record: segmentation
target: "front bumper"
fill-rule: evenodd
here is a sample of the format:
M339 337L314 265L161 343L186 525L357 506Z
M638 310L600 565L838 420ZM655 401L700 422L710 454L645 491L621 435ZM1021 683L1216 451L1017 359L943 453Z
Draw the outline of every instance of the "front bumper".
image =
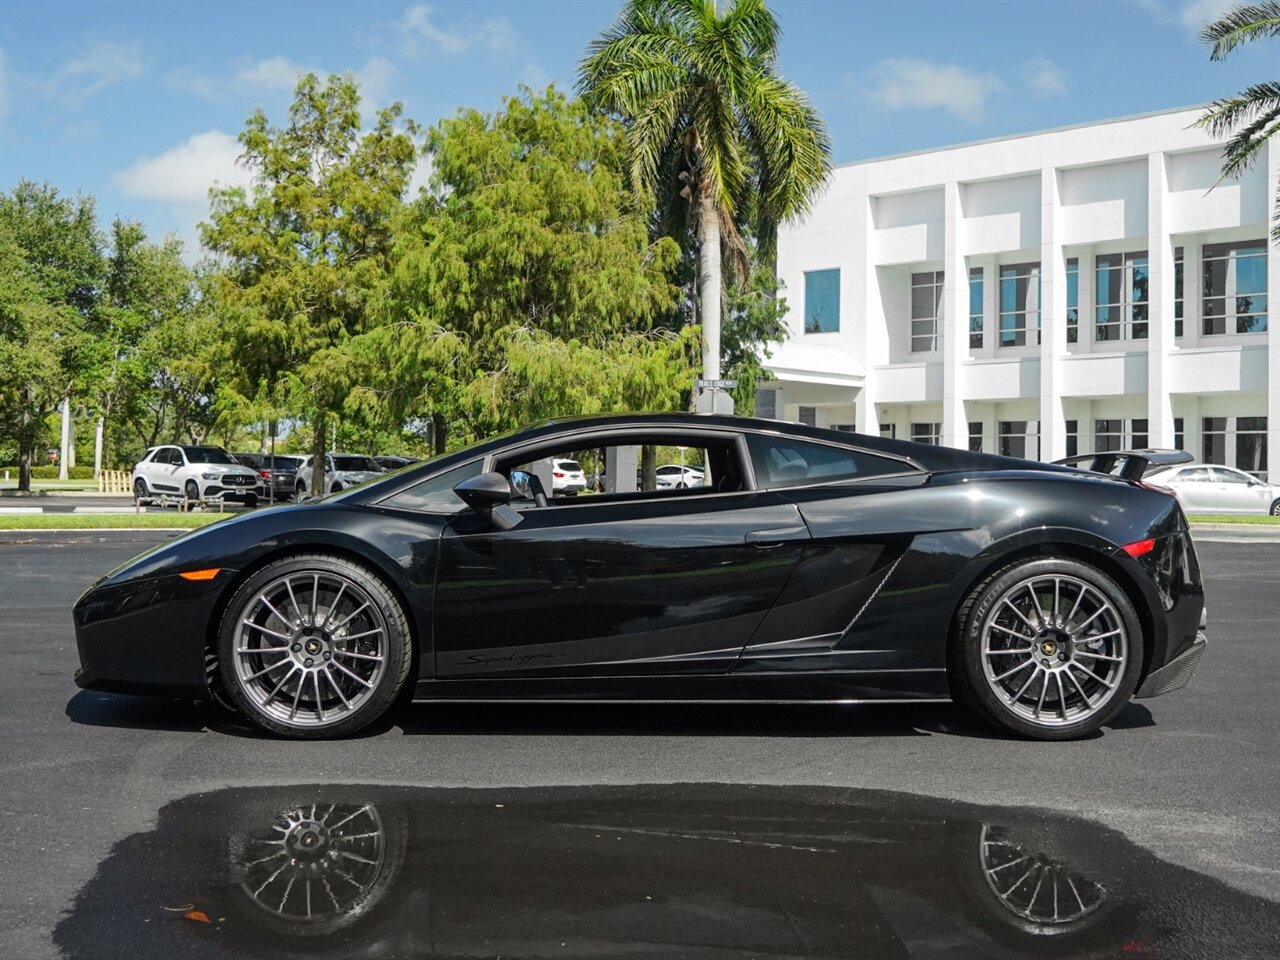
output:
M1134 695L1134 699L1144 699L1154 697L1183 688L1188 684L1207 646L1207 638L1203 632L1198 632L1192 644L1163 667L1150 672Z

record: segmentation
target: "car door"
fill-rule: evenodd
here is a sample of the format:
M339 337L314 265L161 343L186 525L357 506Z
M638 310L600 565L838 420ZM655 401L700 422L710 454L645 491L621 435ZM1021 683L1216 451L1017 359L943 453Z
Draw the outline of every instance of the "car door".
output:
M618 499L587 495L523 510L521 523L512 530L496 531L471 510L457 515L442 534L435 600L436 669L438 678L617 676L726 672L779 596L809 537L797 507L776 493L740 489L735 492L653 492Z
M1266 501L1266 488L1260 484L1254 483L1252 477L1242 471L1215 465L1212 469L1218 485L1219 511L1226 513L1257 514L1266 513L1269 505Z
M1212 513L1218 509L1218 485L1212 476L1208 467L1204 466L1185 467L1171 479L1170 484L1186 513Z
M181 478L179 474L184 464L181 452L175 447L166 447L158 451L155 460L155 471L149 479L154 489L163 492L172 493L181 491Z

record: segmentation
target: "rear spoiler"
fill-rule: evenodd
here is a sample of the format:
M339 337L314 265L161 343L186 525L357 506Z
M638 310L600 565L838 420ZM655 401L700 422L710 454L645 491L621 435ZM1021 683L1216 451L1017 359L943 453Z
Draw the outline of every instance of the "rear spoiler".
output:
M1194 461L1194 456L1186 451L1146 449L1142 450L1109 451L1070 457L1054 461L1056 465L1071 466L1087 464L1080 469L1133 481L1141 480L1150 465L1163 466Z

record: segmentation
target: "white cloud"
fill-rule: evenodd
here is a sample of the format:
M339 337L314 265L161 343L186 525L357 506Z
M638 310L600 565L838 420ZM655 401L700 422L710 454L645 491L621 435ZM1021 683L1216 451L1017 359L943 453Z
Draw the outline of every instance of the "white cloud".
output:
M235 76L233 81L238 88L249 91L262 91L292 93L300 77L310 72L317 72L294 62L282 56L275 56L257 62L241 69Z
M1220 18L1226 13L1240 4L1244 0L1135 0L1138 6L1150 13L1160 22L1180 25L1192 35L1197 36L1206 24Z
M876 83L870 95L883 105L892 109L913 108L934 108L943 110L970 122L981 120L990 96L1004 87L1003 82L993 74L973 72L954 65L934 63L914 58L907 57L885 59L873 69Z
M389 105L391 100L390 88L396 73L394 65L386 58L374 57L357 70L349 72L358 84L364 110L369 111L380 109Z
M110 86L140 77L146 72L140 46L105 41L96 43L83 54L67 62L50 78L41 85L46 96L77 108Z
M404 53L409 56L422 56L435 53L454 56L478 49L494 53L509 53L517 50L518 38L511 22L505 18L493 17L454 25L450 28L443 27L437 22L435 9L428 3L417 3L406 7L395 26Z
M251 181L251 174L237 161L243 149L234 136L215 129L194 135L171 149L152 157L141 157L131 166L112 175L111 183L129 197L183 204L205 205L210 186L247 186Z
M1041 97L1050 97L1063 95L1066 91L1066 76L1064 71L1046 57L1039 56L1026 63L1022 70L1022 79L1032 93Z

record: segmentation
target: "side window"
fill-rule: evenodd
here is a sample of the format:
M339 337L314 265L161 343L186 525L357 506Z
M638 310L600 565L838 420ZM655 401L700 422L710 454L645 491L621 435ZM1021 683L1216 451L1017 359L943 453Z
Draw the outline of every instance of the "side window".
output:
M456 513L465 506L452 489L462 481L480 474L484 459L476 459L436 475L394 495L383 502L384 506L431 513Z
M1180 481L1209 482L1211 478L1208 469L1204 467L1197 467L1195 468L1185 469L1178 474L1176 479Z
M182 465L182 460L175 448L166 448L157 455L157 462L169 465Z
M902 473L911 470L909 465L901 461L847 448L796 440L791 438L749 434L748 442L758 487L774 488Z
M1236 471L1215 467L1213 471L1215 478L1218 482L1238 484L1248 484L1250 477Z

